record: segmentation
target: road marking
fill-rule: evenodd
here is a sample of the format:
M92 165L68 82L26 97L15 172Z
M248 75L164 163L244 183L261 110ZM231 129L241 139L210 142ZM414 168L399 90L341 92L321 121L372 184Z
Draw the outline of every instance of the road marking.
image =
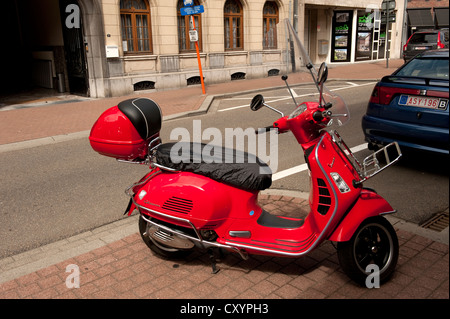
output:
M329 90L332 91L336 91L363 86L372 85L376 83L377 82L362 83L364 84L358 84L351 82L346 82L350 84L349 86L340 87L333 89ZM220 109L216 112L224 112L242 108L249 107L249 104L244 104L246 105L241 105L224 109ZM293 90L294 94L294 97L298 97L298 98L317 95L320 93L310 93L299 95L297 95ZM283 97L269 101L266 102L267 104L280 101L286 100L292 98L292 97L288 96L290 97Z
M281 171L276 173L272 175L272 181L275 181L289 176L294 174L299 173L308 169L308 167L306 163L300 165ZM365 143L354 147L350 149L352 153L356 153L363 150L367 149L367 143Z
M288 90L291 92L292 96L297 97L298 97L297 92L296 94L295 90L291 89Z
M241 105L225 109L221 109L216 112L222 112L229 111L242 108L249 107L249 104L244 104L246 105ZM292 98L290 95L289 97L285 97L268 101L266 102L267 104L270 103L281 101L289 99L293 99ZM308 94L298 95L295 97L302 97L318 95L318 93L312 93Z

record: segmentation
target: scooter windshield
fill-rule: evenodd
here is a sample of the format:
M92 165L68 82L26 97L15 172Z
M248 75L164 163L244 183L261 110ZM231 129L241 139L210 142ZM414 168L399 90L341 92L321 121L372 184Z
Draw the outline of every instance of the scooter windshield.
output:
M287 31L288 45L288 55L287 59L288 63L288 70L294 73L305 72L310 72L314 82L318 91L318 96L320 96L320 90L321 86L319 83L318 72L312 63L308 54L297 35L289 20L285 18L285 23ZM350 118L350 114L347 105L341 96L330 90L323 84L320 104L324 105L330 102L332 106L329 110L332 112L332 116L327 127L336 126L334 125L341 126L347 123ZM300 106L295 112L299 113Z

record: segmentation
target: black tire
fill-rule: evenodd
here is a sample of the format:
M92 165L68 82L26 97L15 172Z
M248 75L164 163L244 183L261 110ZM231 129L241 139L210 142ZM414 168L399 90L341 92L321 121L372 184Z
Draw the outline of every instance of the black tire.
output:
M169 247L165 246L161 244L157 244L150 239L149 236L144 235L147 229L147 222L140 215L139 220L139 232L143 241L150 249L154 253L163 258L168 259L182 259L188 256L192 251L192 249L186 250L182 250Z
M379 278L380 284L386 282L394 272L398 260L399 252L399 248L398 239L395 231L391 224L384 218L380 216L376 216L365 220L359 227L349 241L345 242L339 242L337 246L337 251L340 264L344 272L353 280L362 286L366 286L366 280L371 272L366 273L366 267L371 264L377 265L379 270Z

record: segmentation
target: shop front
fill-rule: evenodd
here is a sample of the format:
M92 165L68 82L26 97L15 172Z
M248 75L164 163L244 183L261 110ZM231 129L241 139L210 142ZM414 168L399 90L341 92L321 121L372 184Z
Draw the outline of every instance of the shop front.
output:
M330 62L357 62L384 59L389 52L390 46L392 23L389 23L389 33L386 21L382 23L380 11L364 9L366 10L343 10L335 11L332 20Z

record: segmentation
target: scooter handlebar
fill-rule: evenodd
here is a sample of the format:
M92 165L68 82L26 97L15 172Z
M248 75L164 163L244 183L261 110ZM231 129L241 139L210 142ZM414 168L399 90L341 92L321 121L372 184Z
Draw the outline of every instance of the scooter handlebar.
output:
M323 112L319 111L315 111L312 116L314 120L315 121L317 122L321 122L323 120L324 116Z
M274 128L273 125L272 125L262 128L255 129L255 134L258 134L265 133L269 131Z

